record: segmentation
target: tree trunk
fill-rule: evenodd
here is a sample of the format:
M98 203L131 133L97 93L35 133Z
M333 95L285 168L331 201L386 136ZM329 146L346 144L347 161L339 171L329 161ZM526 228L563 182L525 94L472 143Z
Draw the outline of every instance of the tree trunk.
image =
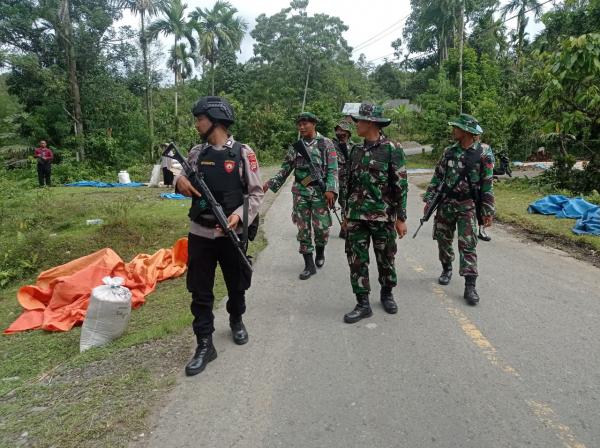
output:
M459 101L460 113L464 112L463 111L463 63L464 31L464 0L461 0L460 8L459 23L460 28L459 33Z
M175 94L175 134L177 137L178 131L178 73L177 64L175 60L174 76ZM175 47L173 48L177 49L178 41L177 37L176 39L175 37Z
M145 32L145 10L141 10L141 37L140 39L143 57L144 82L145 88L145 101L147 120L148 129L150 140L150 155L153 156L154 142L154 129L151 93L150 86L147 49L147 40Z
M215 94L215 63L213 62L211 62L211 95L214 96Z
M58 14L60 25L62 29L61 35L65 51L66 59L68 67L68 74L69 88L73 109L74 126L75 134L82 137L84 136L81 104L80 91L77 76L76 58L74 45L72 38L72 26L70 18L70 5L69 0L62 0L60 4ZM82 145L79 150L82 160L85 158L85 150Z

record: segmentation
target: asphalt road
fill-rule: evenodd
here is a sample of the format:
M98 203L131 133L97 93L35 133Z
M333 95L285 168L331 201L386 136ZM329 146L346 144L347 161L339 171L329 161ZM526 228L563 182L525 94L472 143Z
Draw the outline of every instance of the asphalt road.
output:
M399 305L398 315L387 315L374 299L374 316L351 326L342 322L342 316L354 306L342 241L333 235L326 251L326 266L306 282L296 278L302 266L291 218L291 193L288 185L271 206L264 226L270 243L257 262L253 288L249 292L246 320L251 342L238 348L230 339L225 309L219 309L214 338L219 357L199 376L187 378L182 375L161 410L154 416L152 431L145 436L144 446L161 447L551 447L585 448L600 447L600 270L560 252L512 237L506 228L493 227L491 243L479 243L481 304L473 309L462 300L462 279L455 277L446 288L435 283L439 272L435 243L431 239L431 224L426 224L417 238L401 240L396 260L400 282L394 291ZM409 200L409 233L412 237L421 208L417 189L413 185ZM377 300L378 288L374 263L371 274Z

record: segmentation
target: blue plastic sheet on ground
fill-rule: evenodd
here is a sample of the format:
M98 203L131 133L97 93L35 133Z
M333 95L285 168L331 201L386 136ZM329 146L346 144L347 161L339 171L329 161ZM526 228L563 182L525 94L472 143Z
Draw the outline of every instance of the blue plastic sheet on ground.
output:
M140 187L145 185L139 182L121 183L111 183L95 181L79 181L73 183L65 184L65 186L80 187L92 187L103 188L124 187Z
M600 207L596 207L595 209L591 209L585 212L582 218L578 220L572 230L575 233L579 235L585 234L596 235L600 236Z
M564 206L569 202L569 198L565 196L561 195L550 195L540 199L529 205L528 210L529 213L537 213L547 215L555 215L563 210Z
M529 205L528 210L529 213L538 213L548 215L556 215L557 218L565 218L578 219L572 230L575 234L581 235L585 234L596 235L600 235L600 206L588 202L581 198L570 198L560 195L549 195Z
M191 199L191 198L178 193L161 193L160 196L161 198L175 200Z
M556 215L557 218L566 218L577 219L583 217L587 211L596 209L599 207L596 205L588 202L581 198L574 198L569 200L569 201L562 210L558 213Z

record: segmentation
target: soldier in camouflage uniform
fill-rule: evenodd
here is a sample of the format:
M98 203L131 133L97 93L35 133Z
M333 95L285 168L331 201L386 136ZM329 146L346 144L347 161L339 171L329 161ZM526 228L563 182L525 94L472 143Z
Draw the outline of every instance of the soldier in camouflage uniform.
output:
M345 188L346 184L349 157L352 150L352 144L350 140L352 130L352 126L349 122L342 120L335 126L334 131L336 135L336 138L332 139L338 156L338 167L339 189L338 202L340 205L341 209L342 221L345 217L346 201L346 192ZM345 238L346 234L345 229L341 228L339 235L340 238Z
M347 183L347 204L344 225L347 231L346 244L345 248L350 268L351 285L357 301L355 308L344 316L345 323L353 323L372 315L369 299L370 288L368 267L369 261L369 246L372 239L379 274L380 298L386 312L393 314L398 311L391 289L396 286L397 280L394 262L396 251L396 234L401 238L406 235L406 206L408 186L404 150L399 146L395 145L381 133L381 129L389 124L390 120L382 117L382 108L369 103L362 103L358 115L352 116L356 123L357 134L364 138L364 142L354 147L350 158Z
M477 216L478 212L485 227L491 226L495 210L493 187L493 159L489 151L485 150L475 136L480 135L482 131L475 118L467 114L462 114L455 120L448 123L453 129L452 134L456 143L446 148L435 169L433 177L424 197L426 203L425 211L436 191L444 185L446 189L452 188L439 206L434 221L434 239L438 241L439 255L443 270L438 280L441 285L448 285L452 276L452 263L454 259L454 252L452 247L455 229L458 228L458 247L460 255L460 275L465 277L464 297L468 304L475 305L480 301L476 288L476 280L478 275L476 247L477 243Z
M315 180L311 177L307 161L291 146L289 150L279 172L262 186L265 192L269 188L276 193L293 170L295 174L295 181L292 187L293 199L293 207L292 220L298 227L297 239L300 244L299 251L303 256L305 264L303 271L299 274L300 279L305 280L316 273L316 267L322 267L325 261L324 252L328 239L332 220L329 209L334 206L338 190L338 170L336 150L331 140L323 136L316 131L317 117L309 112L304 112L298 116L296 121L302 142L305 146L315 167L322 171L323 179L326 184L326 193L322 192ZM314 247L312 237L311 226L314 231ZM313 250L317 252L313 260Z

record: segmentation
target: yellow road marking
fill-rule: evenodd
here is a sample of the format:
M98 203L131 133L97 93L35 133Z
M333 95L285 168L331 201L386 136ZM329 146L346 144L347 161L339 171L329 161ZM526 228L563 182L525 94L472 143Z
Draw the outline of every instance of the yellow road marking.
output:
M499 356L496 349L464 312L455 306L453 301L449 297L442 288L433 283L432 291L441 301L449 314L458 322L462 330L469 338L482 352L492 365L499 367L503 372L507 373L516 378L520 378L519 372ZM532 400L526 400L526 402L533 413L545 426L554 431L556 435L563 443L566 448L586 448L585 444L579 442L568 426L557 421L557 417L554 411L549 405ZM413 271L421 273L425 271L423 267L415 260L408 257L406 258L411 263Z
M547 404L531 400L527 400L527 403L532 411L545 426L554 430L559 439L563 442L564 446L568 448L585 448L585 445L577 440L575 436L567 425L558 422L555 413L551 407Z
M433 293L441 300L449 314L458 322L462 330L481 351L492 364L498 367L503 371L516 377L520 376L516 369L511 366L499 356L496 349L477 327L461 310L454 306L453 302L439 286L433 286Z

